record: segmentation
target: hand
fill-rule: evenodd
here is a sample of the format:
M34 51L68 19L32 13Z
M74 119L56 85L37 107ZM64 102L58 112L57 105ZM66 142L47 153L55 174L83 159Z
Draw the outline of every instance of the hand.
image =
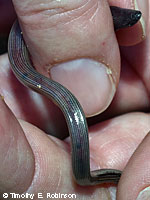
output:
M30 51L34 65L38 71L46 76L50 76L70 89L77 97L82 105L87 116L94 115L101 112L109 105L114 95L118 81L119 86L112 104L100 117L93 119L98 123L90 127L90 140L91 164L93 169L102 168L114 168L123 170L125 168L118 187L118 199L135 199L140 191L144 188L149 185L149 159L146 160L149 150L149 135L141 142L150 128L150 123L149 115L143 112L147 110L150 106L148 92L150 88L149 80L150 76L149 71L149 34L145 41L138 45L133 47L125 47L121 48L121 76L119 81L120 59L118 46L113 29L112 21L108 6L106 1L90 1L86 2L66 1L58 9L60 2L50 2L46 4L40 4L36 1L14 0L15 9L19 17L25 39ZM2 141L0 147L1 154L0 159L2 164L0 168L0 192L14 192L19 193L26 192L35 194L37 200L37 194L39 191L44 195L47 193L57 193L76 194L78 199L86 198L91 200L91 194L93 199L109 199L111 188L104 189L100 186L92 186L87 188L76 185L72 178L70 148L69 140L62 141L52 136L48 136L43 132L59 135L63 138L66 134L66 129L62 115L56 107L47 99L23 87L15 78L10 69L7 55L3 55L0 60L1 66L0 78L1 82L1 88L0 92L4 98L5 102L1 100L0 124ZM139 24L133 28L126 30L118 31L117 36L120 44L128 45L140 43L142 39L143 30L146 30L147 25L143 27ZM148 24L146 1L145 8L141 10L144 16L145 23ZM106 63L110 68L112 75L108 76L106 72ZM113 115L112 119L103 122L96 121L111 117ZM126 3L123 2L119 5L124 8ZM76 58L86 58L81 62ZM137 147L136 153L130 158ZM93 59L99 63L92 63ZM70 62L73 58L77 61ZM68 61L68 62L60 65L58 64ZM135 188L131 192L129 188ZM136 113L132 111L140 111Z

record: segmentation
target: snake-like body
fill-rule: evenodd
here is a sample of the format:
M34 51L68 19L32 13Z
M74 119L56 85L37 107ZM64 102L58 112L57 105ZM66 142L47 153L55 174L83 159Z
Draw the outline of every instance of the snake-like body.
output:
M54 81L47 78L36 71L32 65L30 59L29 55L28 50L24 41L23 36L18 21L16 21L13 26L10 33L8 44L8 53L10 62L14 73L17 78L26 86L46 96L52 100L56 104L57 104L62 111L65 117L71 139L72 157L72 164L73 174L78 184L83 185L92 185L104 183L117 183L119 180L121 175L121 171L113 169L103 169L94 171L90 171L89 148L88 128L86 120L84 113L80 104L73 94L70 91L60 84ZM119 7L110 7L113 19L114 25L115 30L126 27L134 25L139 19L141 15L140 11L131 10L118 8Z

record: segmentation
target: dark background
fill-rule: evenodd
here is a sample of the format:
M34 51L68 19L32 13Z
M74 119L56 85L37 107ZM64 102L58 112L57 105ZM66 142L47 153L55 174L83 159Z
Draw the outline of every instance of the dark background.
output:
M7 42L9 33L12 25L15 20L16 16L12 3L12 1L10 0L0 0L0 54L2 54L6 52L7 52Z
M0 37L0 55L7 52L7 39L8 39L5 35L4 37Z

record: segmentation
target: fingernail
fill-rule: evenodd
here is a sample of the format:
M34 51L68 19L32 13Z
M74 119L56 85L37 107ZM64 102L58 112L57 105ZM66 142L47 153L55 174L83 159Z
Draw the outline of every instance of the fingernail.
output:
M58 82L63 85L71 91L79 101L87 117L88 116L92 116L102 112L104 110L105 110L112 100L113 97L115 92L115 86L112 80L112 75L110 70L103 64L98 62L91 59L79 59L75 60L56 65L50 70L51 76L52 79Z
M148 20L149 10L148 0L141 0L143 1L139 0L135 0L135 8L136 10L140 10L142 12L142 16L140 20L141 26L142 26L143 34L142 36L143 38L144 39L146 35L146 29Z
M149 200L150 198L150 187L148 187L146 188L140 192L136 200Z

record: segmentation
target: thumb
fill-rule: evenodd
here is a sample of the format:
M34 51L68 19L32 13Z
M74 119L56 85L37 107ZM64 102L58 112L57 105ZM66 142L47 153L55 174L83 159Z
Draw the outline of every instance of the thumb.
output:
M21 1L17 0L13 0L14 5L16 10L26 43L30 52L32 61L36 69L45 76L49 77L65 86L77 97L83 108L86 116L91 116L99 113L106 109L106 108L110 103L114 95L119 76L120 66L120 59L118 47L113 29L112 17L111 16L108 4L105 0L77 0L79 1L71 0L65 0L61 1L57 0L53 1L47 0L48 1L24 0Z

